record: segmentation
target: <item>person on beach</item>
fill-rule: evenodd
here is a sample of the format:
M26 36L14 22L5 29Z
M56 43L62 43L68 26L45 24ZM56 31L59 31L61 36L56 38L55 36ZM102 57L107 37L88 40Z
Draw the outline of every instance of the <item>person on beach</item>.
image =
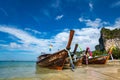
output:
M88 61L89 53L88 53L89 51L89 47L87 47L85 53L85 60L87 65L88 65Z
M85 52L85 56L86 64L88 64L88 59L92 58L92 52L91 52L89 47L87 47Z

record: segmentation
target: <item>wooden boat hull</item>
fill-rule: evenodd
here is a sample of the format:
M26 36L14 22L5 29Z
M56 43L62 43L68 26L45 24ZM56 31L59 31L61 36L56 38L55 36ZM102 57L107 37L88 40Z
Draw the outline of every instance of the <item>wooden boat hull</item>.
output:
M109 59L109 55L105 55L107 56L103 56L92 58L88 59L88 64L106 64L107 60ZM86 64L86 61L85 56L82 61L83 64Z
M37 62L38 65L42 67L47 67L53 69L63 70L62 69L64 65L66 57L67 59L68 54L66 50L62 50L56 53L52 54L49 56Z
M78 44L75 44L75 47L72 55L71 56L73 60L75 58L76 60L77 61L72 63L76 66L81 66L82 64L82 57L78 57L80 58L76 57L78 56L74 57L76 55L76 51L78 46ZM68 56L65 61L64 68L70 68L71 64L70 66L70 61Z
M70 30L70 33L68 43L66 47L66 49L64 49L55 53L51 54L52 55L39 56L38 59L37 64L42 67L46 67L52 69L62 70L63 67L66 59L68 56L70 48L71 43L73 38L74 32L74 30ZM71 57L71 56L70 55L70 57Z
M69 61L71 61L67 58L66 57L65 63L63 68L66 69L70 68L70 66L71 66ZM72 63L76 66L81 66L82 64L82 58L79 58L79 60L78 58L76 62L74 62Z
M44 55L40 55L38 58L38 59L37 63L43 59L51 55L52 54L42 54Z
M76 63L75 61L74 64L76 66L81 66L82 64L82 58L78 58L80 59L77 59Z

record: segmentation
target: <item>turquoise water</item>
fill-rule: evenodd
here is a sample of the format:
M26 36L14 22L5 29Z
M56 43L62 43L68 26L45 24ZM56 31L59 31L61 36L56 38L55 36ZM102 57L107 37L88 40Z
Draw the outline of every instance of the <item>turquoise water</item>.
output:
M8 78L21 77L30 77L35 76L36 69L35 65L36 67L36 63L34 62L23 62L17 61L11 62L7 61L9 62L5 61L7 62L3 61L5 62L0 62L0 79L3 78Z
M69 69L65 69L60 71L56 70L49 69L45 68L41 68L38 66L36 66L36 62L26 62L14 61L12 62L0 62L0 80L91 80L89 79L94 80L120 80L120 62L117 64L114 63L114 62L110 64L102 65L83 65L75 68L74 72Z
M50 77L51 77L55 76L50 74L56 74L56 71L58 75L62 73L59 73L62 71L53 70L45 68L40 68L40 67L36 65L36 62L28 61L24 62L26 61L22 62L24 61L10 61L12 62L8 61L0 61L0 80L47 80L48 75Z

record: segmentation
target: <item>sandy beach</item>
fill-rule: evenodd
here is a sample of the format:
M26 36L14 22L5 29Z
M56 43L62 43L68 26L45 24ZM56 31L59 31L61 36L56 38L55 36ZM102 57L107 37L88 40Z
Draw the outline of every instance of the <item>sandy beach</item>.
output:
M4 66L0 66L1 73L0 74L0 80L120 80L120 61L109 61L107 64L103 65L83 65L75 68L74 72L70 69L58 70L54 70L45 68L41 68L36 66L35 62L7 62L7 64L9 63L13 65Z
M68 70L58 71L57 73L55 72L51 73L51 72L46 75L45 75L41 73L42 76L39 78L42 80L120 80L120 65L117 65L108 64L104 65L87 65L89 66L84 65L76 68L73 73L70 69Z

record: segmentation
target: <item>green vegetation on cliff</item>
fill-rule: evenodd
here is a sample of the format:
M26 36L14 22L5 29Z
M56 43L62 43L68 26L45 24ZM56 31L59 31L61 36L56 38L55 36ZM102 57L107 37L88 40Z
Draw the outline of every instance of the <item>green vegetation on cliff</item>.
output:
M113 52L113 58L116 59L120 59L120 49L118 48L114 49L113 48L112 54Z
M114 59L120 59L120 49L119 48L115 48L114 50L113 48L112 54ZM93 57L96 56L105 55L103 54L108 54L108 52L106 51L95 50L94 52L93 50Z
M93 57L98 56L100 56L108 53L105 51L96 50L91 53L93 53Z
M120 40L120 28L119 29L117 28L113 30L108 29L104 28L102 28L101 31L101 35L99 40L99 44L95 46L95 49L97 50L93 51L93 56L97 56L109 53L105 50L106 44L105 46L105 41L110 40L108 39L112 39L119 38L118 40ZM120 45L118 45L114 44L116 45L116 49L113 49L112 53L115 60L116 59L120 59ZM118 44L119 42L114 41Z
M118 30L117 28L113 30L108 29L104 28L102 28L101 31L102 36L106 39L111 39L120 37L120 27Z

